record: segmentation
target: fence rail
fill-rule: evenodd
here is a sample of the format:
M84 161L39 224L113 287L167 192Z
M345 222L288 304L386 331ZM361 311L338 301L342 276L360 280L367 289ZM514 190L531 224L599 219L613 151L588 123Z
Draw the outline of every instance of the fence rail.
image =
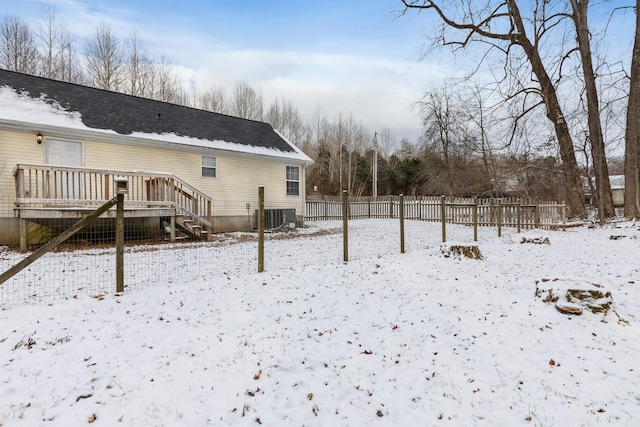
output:
M474 225L474 211L477 207L477 225L482 226L501 226L523 228L533 228L554 229L566 227L566 207L564 203L531 201L517 198L491 199L467 198L429 196L425 197L404 198L404 219L438 222L443 222L443 213L445 223L469 225ZM382 200L356 198L348 200L348 211L349 219L379 218L399 218L400 198L396 196L389 196ZM331 198L323 200L308 199L306 203L306 221L327 220L337 220L342 218L343 201Z

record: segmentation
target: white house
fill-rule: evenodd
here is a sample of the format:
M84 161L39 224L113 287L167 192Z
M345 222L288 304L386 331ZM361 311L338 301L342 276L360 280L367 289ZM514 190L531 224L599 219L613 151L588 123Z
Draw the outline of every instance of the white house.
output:
M312 160L268 124L59 81L0 70L0 244L25 243L27 235L42 240L42 234L24 231L37 229L43 218L55 218L64 227L114 196L113 181L115 177L128 177L130 190L125 203L128 218L144 218L149 229L164 230L170 217L187 233L209 238L215 232L253 228L258 188L263 186L268 207L286 209L299 219L305 215L305 168Z

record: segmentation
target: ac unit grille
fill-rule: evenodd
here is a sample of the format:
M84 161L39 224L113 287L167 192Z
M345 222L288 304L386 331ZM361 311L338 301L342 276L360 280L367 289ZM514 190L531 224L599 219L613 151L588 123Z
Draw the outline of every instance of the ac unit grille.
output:
M296 220L296 216L295 209L264 209L264 229L270 229L285 228L289 227L289 224L295 224ZM256 210L254 216L255 226L257 229L258 219L258 211Z

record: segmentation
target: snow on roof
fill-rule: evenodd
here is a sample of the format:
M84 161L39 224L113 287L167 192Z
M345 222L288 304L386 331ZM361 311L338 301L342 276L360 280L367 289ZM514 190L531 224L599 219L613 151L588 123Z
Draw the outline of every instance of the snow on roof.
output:
M35 98L33 94L19 93L10 86L0 86L0 119L33 124L34 126L45 125L92 132L105 135L118 135L117 131L110 129L103 129L87 126L83 121L82 113L75 111L68 111L57 102L48 98L44 93ZM170 132L157 133L143 132L133 132L125 136L148 140L182 145L199 147L267 156L285 158L306 162L313 161L300 150L276 132L278 136L291 146L292 150L286 152L275 148L245 144L241 144L219 139L212 140L180 135Z

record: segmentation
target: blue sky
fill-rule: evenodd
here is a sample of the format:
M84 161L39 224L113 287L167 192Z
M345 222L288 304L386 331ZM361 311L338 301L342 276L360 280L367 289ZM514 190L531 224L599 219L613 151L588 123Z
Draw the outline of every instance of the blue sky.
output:
M53 0L58 17L77 38L79 50L83 48L85 37L89 36L100 22L106 22L122 40L135 28L154 57L165 55L171 63L179 65L184 81L195 81L196 89L204 90L214 85L231 88L236 81L244 80L262 92L265 104L278 97L290 100L297 106L304 118L310 120L317 106L331 120L339 113L350 114L372 131L388 126L398 138L416 139L420 128L419 118L411 108L424 91L440 83L446 71L419 59L422 50L425 16L396 18L401 2L395 0L251 1L219 0ZM43 15L43 0L2 0L0 14L17 16L35 24Z
M100 22L106 22L123 41L135 29L144 41L151 55L157 58L163 55L178 68L184 81L201 92L215 85L230 90L237 81L244 80L261 92L266 105L277 98L290 100L299 110L305 120L310 122L317 107L330 121L339 114L352 115L372 132L390 128L397 140L404 137L414 142L420 133L420 118L411 107L426 91L442 86L446 78L462 74L466 59L475 56L471 51L454 58L444 49L420 60L428 42L425 35L431 31L430 14L412 12L397 18L402 5L399 0L74 0L50 0L69 31L76 36L78 48L82 51L85 39L91 35ZM609 23L609 39L614 42L604 48L611 62L630 59L629 25L633 23L633 12L628 10L617 12ZM1 0L0 15L16 15L36 26L42 17L46 0ZM631 4L632 0L611 0L603 3L604 12L592 9L591 21L601 24L609 19L607 12L611 7Z

